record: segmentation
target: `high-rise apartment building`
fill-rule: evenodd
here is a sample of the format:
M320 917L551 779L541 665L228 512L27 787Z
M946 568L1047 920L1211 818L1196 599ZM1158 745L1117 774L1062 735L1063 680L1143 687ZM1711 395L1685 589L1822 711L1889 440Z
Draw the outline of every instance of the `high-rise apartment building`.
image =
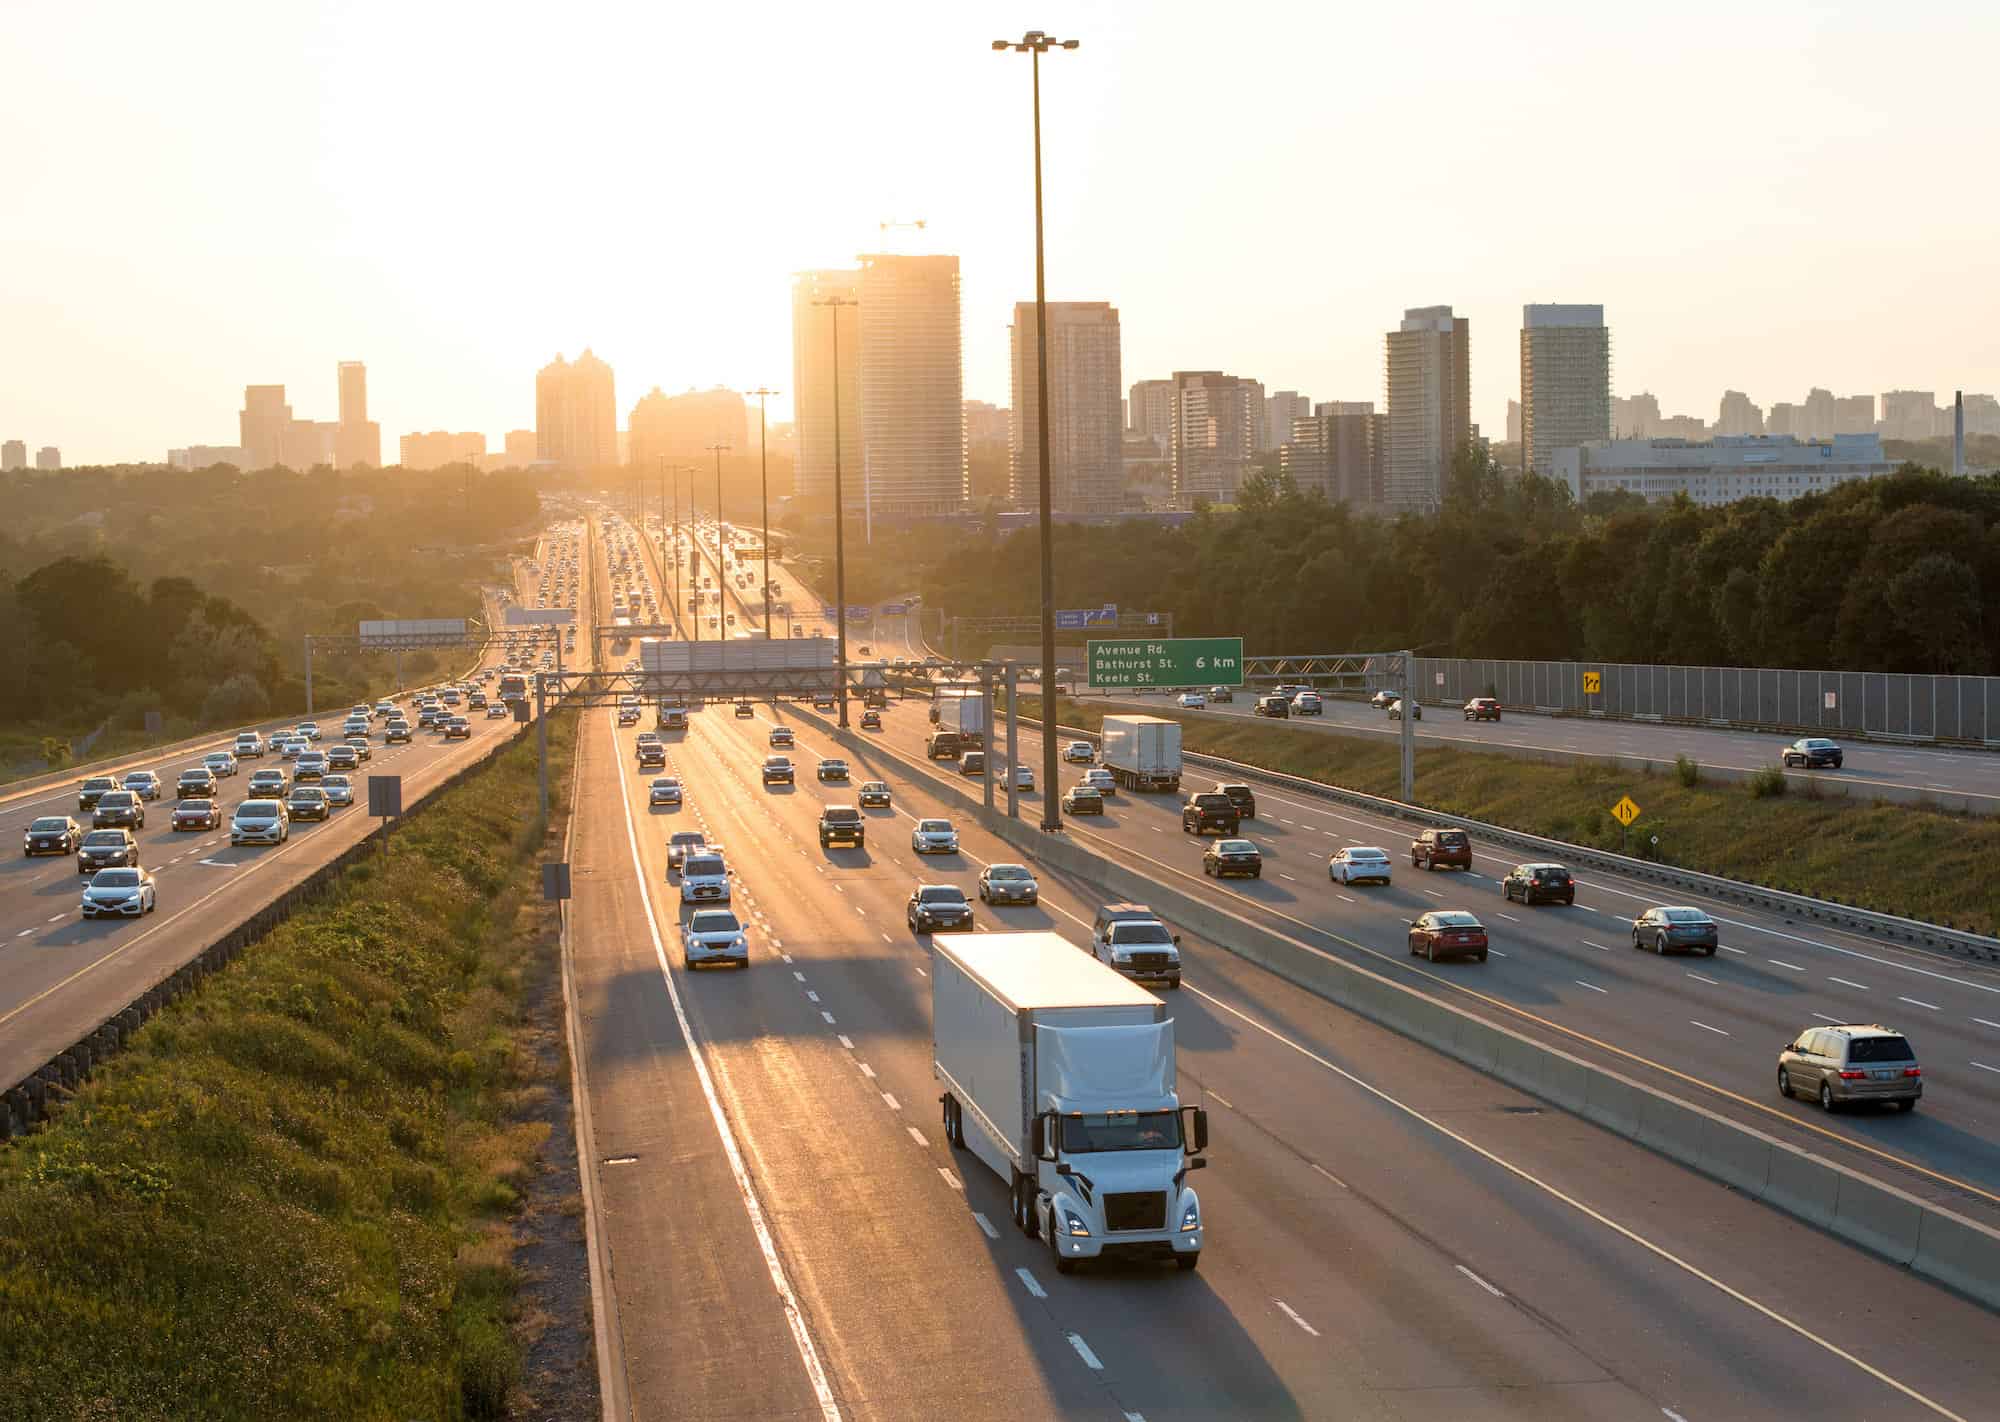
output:
M1266 416L1261 447L1266 450L1277 449L1290 440L1294 420L1310 416L1313 410L1312 401L1296 391L1279 391L1268 396L1266 402Z
M1171 431L1172 495L1175 508L1192 508L1197 501L1233 504L1257 454L1260 429L1265 416L1263 387L1259 382L1214 371L1176 372L1174 376Z
M1774 402L1769 410L1766 422L1765 432L1770 435L1794 438L1802 438L1805 433L1805 412L1801 405L1791 402Z
M168 450L167 463L170 468L193 471L227 464L242 470L249 467L242 447L202 446L190 446Z
M435 432L406 434L400 438L401 467L413 471L437 469L456 464L479 464L486 452L486 437L482 432Z
M1302 493L1366 509L1381 504L1387 417L1376 412L1373 402L1318 402L1311 415L1295 417L1281 449L1281 469Z
M1828 437L1838 434L1875 433L1875 398L1870 394L1846 397L1837 397L1834 403L1833 427L1828 431Z
M1962 397L1965 431L1966 435L2000 435L2000 400L1991 394L1967 392Z
M1171 452L1173 419L1172 412L1174 383L1172 379L1141 380L1130 386L1128 404L1128 429L1134 435L1152 439L1163 454Z
M39 449L36 456L36 470L46 472L55 472L62 468L61 456L58 446L44 446Z
M379 424L368 419L365 364L356 360L338 363L338 419L335 436L334 462L341 470L356 467L380 468L381 456L381 437Z
M797 273L793 280L793 392L798 447L794 475L794 498L810 517L830 515L835 465L835 440L837 428L844 505L852 511L861 508L862 452L860 330L857 305L822 305L827 301L859 302L859 271L823 270Z
M863 500L876 513L915 515L950 513L963 509L968 497L968 469L965 450L959 258L948 255L862 254L858 311Z
M1522 406L1518 400L1508 399L1506 411L1506 442L1512 444L1520 444L1522 440Z
M24 441L15 439L0 443L0 472L9 472L26 468L28 463L27 448Z
M254 385L245 387L244 405L239 414L239 443L245 452L249 470L260 470L276 466L283 462L286 433L293 420L291 407L287 404L284 385Z
M1764 411L1742 391L1726 390L1721 398L1715 432L1719 436L1730 437L1759 435L1765 432Z
M1881 396L1880 434L1886 439L1921 440L1951 432L1950 418L1938 408L1934 391L1888 391Z
M707 391L689 391L670 397L656 387L634 405L628 417L628 462L648 472L662 459L679 460L708 457L707 450L720 443L740 452L750 448L747 406L742 394L718 387Z
M1009 444L1012 412L1009 408L997 407L985 401L969 399L964 402L965 425L968 449L996 446L1004 448Z
M1611 343L1601 304L1526 304L1519 341L1525 466L1546 475L1554 449L1608 440L1611 433Z
M1471 437L1469 377L1469 322L1454 315L1449 305L1407 309L1400 328L1386 335L1386 378L1388 443L1384 475L1386 504L1399 512L1436 508L1445 496L1453 456Z
M536 432L532 430L511 430L504 435L504 467L517 468L527 468L538 460L538 442Z
M1118 311L1107 302L1051 302L1046 305L1047 322L1050 484L1052 509L1074 512L1113 512L1124 503L1123 471L1121 331ZM1018 508L1038 508L1040 430L1038 328L1035 302L1017 302L1010 332L1012 387L1009 441L1011 502Z
M1648 439L1655 436L1662 417L1658 398L1650 392L1641 392L1633 396L1615 398L1611 401L1612 427L1611 439Z
M613 369L586 348L574 363L559 355L538 373L536 382L537 442L538 458L565 470L579 471L616 466L619 462Z

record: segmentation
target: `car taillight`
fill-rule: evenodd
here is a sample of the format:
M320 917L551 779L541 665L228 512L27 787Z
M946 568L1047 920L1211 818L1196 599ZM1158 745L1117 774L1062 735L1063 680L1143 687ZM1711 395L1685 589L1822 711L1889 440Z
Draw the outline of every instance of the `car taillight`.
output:
M1921 1077L1922 1073L1920 1067L1911 1067L1904 1069L1902 1075L1907 1078Z
M1840 1078L1844 1080L1851 1080L1866 1079L1868 1075L1866 1071L1848 1070L1841 1070L1839 1073Z

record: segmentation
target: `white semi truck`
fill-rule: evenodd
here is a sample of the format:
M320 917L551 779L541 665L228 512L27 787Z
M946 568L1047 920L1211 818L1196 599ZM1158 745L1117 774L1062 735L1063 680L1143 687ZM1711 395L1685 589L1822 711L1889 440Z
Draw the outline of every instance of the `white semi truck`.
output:
M966 745L983 746L989 721L987 699L976 690L966 694L942 695L938 698L939 729L957 732Z
M968 1150L1008 1183L1014 1221L1026 1236L1047 1241L1057 1272L1070 1273L1077 1261L1108 1255L1170 1256L1183 1271L1196 1268L1205 1235L1199 1200L1187 1177L1206 1166L1207 1113L1178 1102L1173 1022L1161 1000L1053 932L934 936L932 995L935 1078L941 1083L944 1130L952 1146Z
M1177 721L1145 715L1104 715L1101 727L1101 759L1119 785L1129 789L1178 792L1182 776L1181 724Z

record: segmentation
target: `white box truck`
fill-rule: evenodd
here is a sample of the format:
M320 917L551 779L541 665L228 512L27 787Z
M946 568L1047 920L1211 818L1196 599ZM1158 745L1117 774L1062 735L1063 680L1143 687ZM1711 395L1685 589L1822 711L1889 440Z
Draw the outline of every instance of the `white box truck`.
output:
M1101 760L1119 785L1129 789L1179 791L1182 771L1181 726L1179 722L1149 715L1104 715L1101 730Z
M939 699L939 729L957 732L963 741L973 746L983 746L989 720L986 698L977 693L967 695L945 696Z
M1047 1240L1057 1272L1069 1273L1078 1260L1110 1255L1171 1256L1183 1271L1196 1268L1205 1233L1197 1195L1186 1178L1206 1166L1207 1113L1178 1102L1173 1022L1161 1000L1053 932L934 936L932 982L934 1061L947 1140L976 1156L1009 1185L1013 1220L1027 1237Z

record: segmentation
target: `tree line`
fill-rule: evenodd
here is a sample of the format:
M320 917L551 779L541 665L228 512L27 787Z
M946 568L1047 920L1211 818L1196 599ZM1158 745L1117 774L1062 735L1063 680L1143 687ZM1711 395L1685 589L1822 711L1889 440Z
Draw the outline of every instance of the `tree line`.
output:
M1683 499L1651 505L1631 494L1596 495L1579 506L1563 484L1531 475L1507 477L1476 449L1456 459L1449 494L1435 513L1384 518L1301 494L1278 476L1258 475L1231 510L1203 509L1179 528L1138 521L1108 526L1057 525L1053 547L1058 606L1173 612L1177 635L1242 635L1252 655L1424 647L1438 655L1984 674L2000 669L2000 479L1956 479L1920 466L1783 503L1758 497L1710 509ZM925 531L898 534L889 553L915 572L900 580L949 612L1034 614L1039 608L1037 532Z

